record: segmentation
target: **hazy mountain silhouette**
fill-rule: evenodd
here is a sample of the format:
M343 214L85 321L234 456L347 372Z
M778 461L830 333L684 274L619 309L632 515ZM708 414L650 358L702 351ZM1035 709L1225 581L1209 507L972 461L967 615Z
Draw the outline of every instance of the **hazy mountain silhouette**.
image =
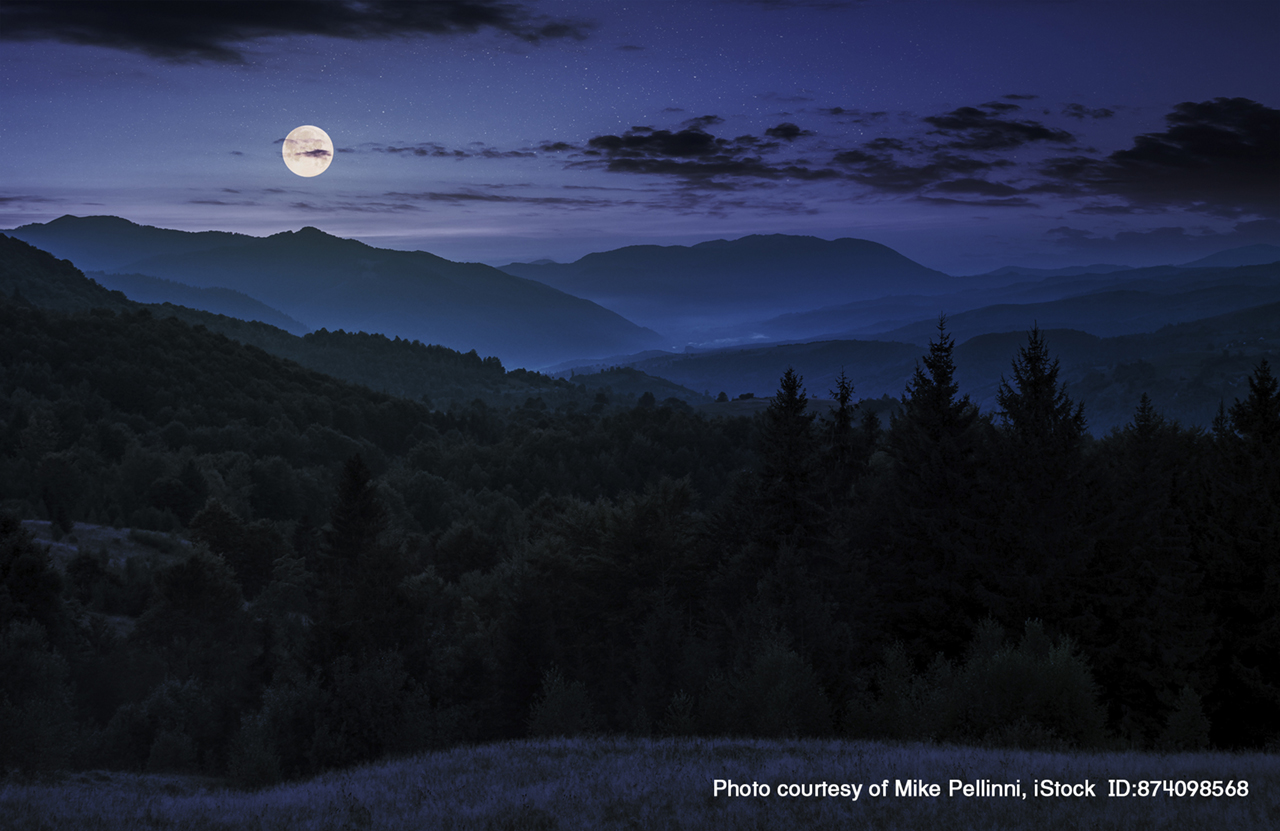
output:
M915 295L891 296L798 312L708 332L708 346L782 341L879 338L924 344L932 337L938 313L947 312L957 338L1021 329L1038 320L1042 326L1077 329L1104 336L1153 331L1167 325L1280 300L1280 264L1226 268L1197 268L1162 266L1082 274L1068 273L989 288L973 289L931 296Z
M1132 266L1108 264L1094 264L1085 266L1075 266L1052 269L1033 268L1018 266L1007 266L975 276L980 277L1042 278L1077 276L1087 274L1105 274L1129 270Z
M502 267L505 272L539 281L575 295L588 298L639 323L656 328L682 340L704 340L706 330L792 311L803 311L826 305L879 297L896 290L933 294L986 283L947 275L921 265L883 245L864 240L846 238L830 241L813 237L776 234L705 242L691 246L634 246L588 255L570 264L540 263L515 263Z
M1182 267L1226 267L1265 264L1280 261L1280 246L1265 244L1256 244L1222 251L1186 264Z
M119 219L65 217L43 226L23 226L14 236L44 240L43 246L58 256L78 255L111 271L140 273L203 288L225 288L241 291L313 327L374 332L498 356L507 364L535 367L570 358L629 352L668 345L663 337L591 302L481 264L455 263L427 253L380 249L310 228L259 238L231 235L211 236L137 226ZM212 248L207 243L228 243Z
M0 292L38 307L60 312L76 312L99 308L114 310L132 309L136 305L121 292L111 290L89 279L71 263L20 239L0 234Z
M257 321L274 326L296 335L310 333L311 328L287 315L260 302L242 292L224 288L198 288L160 278L139 274L121 274L102 272L89 272L85 275L107 288L124 292L132 300L147 304L170 303L249 321Z
M1270 303L1160 328L1153 332L1104 337L1073 329L1049 327L1039 321L1053 356L1061 360L1063 380L1074 398L1085 403L1089 430L1097 436L1130 420L1142 392L1147 392L1161 413L1186 425L1209 426L1221 400L1229 404L1242 393L1240 379L1248 376L1260 357L1269 356L1280 341L1280 303ZM776 390L778 377L790 366L802 375L811 398L826 398L842 369L854 384L857 398L899 397L927 345L885 340L832 339L801 343L755 345L679 355L640 355L613 361L697 390L726 391L731 398L746 392L767 398ZM1004 331L958 337L955 353L957 383L985 413L997 412L995 394L1001 378L1010 376L1012 356L1026 343L1027 331L1037 322L1031 318ZM964 315L948 316L948 331L959 332L953 323ZM936 338L936 313L929 332ZM577 369L579 373L599 368L587 365Z
M144 314L159 320L175 318L199 330L207 330L341 380L416 401L427 400L442 405L461 406L479 399L490 405L512 405L535 397L551 404L590 400L575 384L520 369L507 372L497 358L377 334L319 331L300 337L274 326L172 304L143 304L127 298L122 292L108 289L88 278L72 264L21 240L0 234L0 300L27 305L57 313L81 313L97 310L133 315ZM128 364L132 357L127 353L117 357ZM699 398L685 390L691 401Z
M139 225L128 220L113 216L78 217L66 215L46 223L33 223L10 230L8 234L72 262L84 271L119 271L125 264L147 257L166 254L180 254L238 245L257 239L247 235L218 231L190 232Z

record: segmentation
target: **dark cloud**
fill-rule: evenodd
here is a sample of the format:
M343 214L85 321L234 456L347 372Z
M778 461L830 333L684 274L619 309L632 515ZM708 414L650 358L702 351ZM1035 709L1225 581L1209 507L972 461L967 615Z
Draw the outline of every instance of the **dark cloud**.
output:
M231 155L242 156L245 154L241 151L232 150L234 151L229 151Z
M499 150L482 146L468 149L449 148L436 143L425 142L412 145L396 145L366 144L350 151L342 150L338 152L371 152L427 158L446 158L460 160L477 158L490 159L536 158L537 153L530 150ZM545 150L549 147L544 145L541 149Z
M895 194L918 193L950 181L977 182L975 174L983 174L1012 164L1005 160L989 161L942 152L934 154L922 164L913 164L899 161L889 154L869 153L862 150L851 150L836 154L832 162L853 168L848 178L876 191ZM976 185L968 185L968 192L975 192Z
M626 203L614 200L544 196L525 196L494 193L482 193L473 191L435 192L428 191L415 193L401 192L389 192L383 195L388 198L421 202L454 204L479 203L519 204L566 208L570 209L595 208Z
M996 198L969 200L923 195L918 198L924 202L939 205L958 206L984 208L1034 208L1040 206L1024 197Z
M616 46L616 51L645 51L646 47L630 44Z
M1208 102L1179 104L1166 116L1167 130L1136 137L1132 148L1117 151L1102 159L1079 156L1053 159L1041 166L1043 175L1086 194L1118 197L1137 207L1179 208L1230 217L1250 215L1280 217L1280 111L1245 98L1216 98Z
M848 9L856 6L863 0L735 0L733 1L742 4L759 6L770 10L783 10L801 8L806 8L824 11L835 11Z
M906 151L909 147L904 141L890 137L880 137L866 142L863 146L873 151L882 152L895 150L900 151Z
M1010 100L1035 100L1040 96L1033 94L1014 94L1007 94L1001 97Z
M765 135L774 138L782 139L789 142L794 141L796 138L815 135L812 131L802 129L796 124L789 122L785 122L765 130Z
M57 201L46 197L31 195L0 195L0 204L7 205L30 203L49 203Z
M826 108L819 108L814 111L821 115L842 118L846 123L863 124L884 119L888 116L888 111L865 111L837 106Z
M997 101L983 103L980 107L996 112L1008 112L1017 111L1021 109L1020 105Z
M322 204L301 201L292 203L288 207L304 211L326 213L371 213L376 214L417 212L422 210L419 206L403 202L386 202L370 200L346 200Z
M317 148L314 149L295 154L296 155L311 158L330 158L333 154L326 148Z
M698 127L675 130L633 129L621 135L602 135L591 138L583 155L591 158L576 165L601 165L610 172L676 176L691 184L707 187L731 188L733 180L770 180L793 179L808 181L839 179L843 174L830 168L816 169L805 163L795 161L775 163L765 162L757 153L777 148L776 144L767 143L754 136L741 136L732 140L718 137Z
M1107 108L1101 108L1091 109L1077 103L1066 104L1062 111L1062 115L1082 120L1086 118L1090 118L1095 120L1109 118L1115 115L1115 111Z
M984 151L1009 150L1039 141L1049 141L1061 143L1073 143L1076 139L1071 133L1048 127L1038 122L1023 120L1007 120L974 107L962 107L944 115L926 117L922 120L936 128L930 132L954 139L946 145L957 150Z
M933 188L933 192L958 193L970 193L993 197L1007 197L1016 195L1020 193L1018 189L1006 184L968 177L944 181L939 183Z
M590 27L584 22L549 18L533 14L525 3L502 0L362 0L275 0L268 2L253 0L123 0L114 3L93 0L5 0L0 6L0 39L16 41L51 40L81 45L94 45L139 52L167 61L243 63L245 44L259 39L295 35L316 35L353 40L369 40L428 35L440 36L470 34L489 28L530 42L559 38L583 38Z
M241 207L252 206L256 206L262 203L251 200L233 201L215 199L194 199L188 200L188 204Z
M545 143L539 146L539 150L546 152L560 152L575 151L579 149L577 146L561 141Z
M709 127L724 123L724 118L714 115L705 115L686 120L682 125L692 129L703 130ZM637 130L641 128L633 127L632 130Z
M1151 209L1138 207L1130 205L1108 205L1094 204L1070 210L1070 213L1085 215L1118 216L1125 216L1151 214L1156 212Z

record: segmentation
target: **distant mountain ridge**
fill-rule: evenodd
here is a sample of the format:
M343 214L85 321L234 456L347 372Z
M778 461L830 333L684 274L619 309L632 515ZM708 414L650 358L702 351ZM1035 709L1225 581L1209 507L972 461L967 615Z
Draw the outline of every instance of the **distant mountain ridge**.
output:
M130 299L140 303L151 304L170 303L248 321L257 321L274 326L296 335L303 335L313 330L305 324L239 291L223 288L198 288L160 278L139 274L123 274L90 271L85 275L107 288L124 292Z
M119 217L111 216L78 217L65 215L47 223L32 223L7 231L8 235L23 240L64 259L69 259L79 268L86 271L118 271L126 264L145 257L167 254L180 254L244 244L256 239L248 235L216 231L191 232L140 225Z
M378 249L355 240L338 238L311 227L261 238L218 232L191 233L140 226L114 217L63 217L48 224L16 228L11 235L34 242L60 257L76 256L96 270L138 273L201 288L224 288L239 291L313 327L382 333L500 357L507 364L533 368L569 358L630 352L669 345L663 337L597 305L545 285L480 264L455 263L428 253Z
M970 283L966 278L955 278L924 266L879 243L851 238L824 240L813 236L752 235L735 240L714 240L690 246L637 245L588 255L572 263L512 263L501 268L508 273L536 280L596 302L635 321L685 339L697 340L697 331L792 311L803 311L832 303L868 299L906 290L929 294L951 290Z
M1183 268L1212 267L1230 267L1252 265L1260 265L1280 261L1280 246L1265 244L1256 244L1222 251L1195 261L1183 264Z

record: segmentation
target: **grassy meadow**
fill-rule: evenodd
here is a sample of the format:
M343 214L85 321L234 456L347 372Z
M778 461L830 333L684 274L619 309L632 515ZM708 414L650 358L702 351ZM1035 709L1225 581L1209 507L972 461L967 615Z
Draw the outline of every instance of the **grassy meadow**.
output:
M354 829L824 829L828 828L1031 829L1271 829L1280 813L1280 756L1261 754L1198 753L1166 755L1134 752L1069 754L870 742L593 738L512 742L459 748L334 773L257 792L232 791L212 779L96 772L70 774L45 781L9 781L0 787L0 826L11 831L162 829L295 829L299 831ZM1248 780L1248 797L1106 797L1107 779ZM952 779L1022 782L1027 799L946 796ZM864 784L859 799L778 797L780 783L819 783ZM1032 779L1095 783L1095 798L1036 798L1030 794ZM716 779L769 784L775 793L767 798L712 796ZM894 796L894 779L940 784L943 794L937 798ZM890 796L872 798L865 787L889 779Z

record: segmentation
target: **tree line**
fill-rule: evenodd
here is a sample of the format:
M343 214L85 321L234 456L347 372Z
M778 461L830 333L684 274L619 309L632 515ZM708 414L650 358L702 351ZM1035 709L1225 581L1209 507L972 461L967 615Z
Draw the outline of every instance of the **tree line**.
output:
M605 392L501 408L478 402L444 410L341 382L183 322L130 311L62 315L7 301L0 315L0 746L5 767L87 765L216 773L250 786L427 748L532 735L600 731L650 735L873 736L1046 747L1251 747L1280 738L1277 639L1280 393L1265 360L1251 375L1248 396L1223 409L1209 432L1167 421L1142 397L1126 427L1096 440L1085 431L1087 411L1058 381L1058 366L1037 329L1013 358L994 413L981 413L959 389L944 321L887 424L856 400L856 378L838 378L829 416L815 417L802 379L788 369L766 411L755 418L709 418L674 400L622 400ZM83 522L134 528L156 551L121 563L87 546L60 572L17 520L47 518L64 535Z

